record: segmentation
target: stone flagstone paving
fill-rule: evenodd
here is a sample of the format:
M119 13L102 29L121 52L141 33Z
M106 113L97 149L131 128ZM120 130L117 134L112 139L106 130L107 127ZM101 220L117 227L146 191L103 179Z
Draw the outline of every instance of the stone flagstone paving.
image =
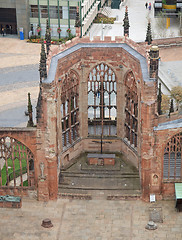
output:
M145 240L152 239L157 240L159 239L182 240L182 213L175 212L175 201L160 201L156 203L147 203L140 200L134 201L125 201L87 200L76 200L60 199L46 203L24 198L22 208L20 209L0 209L0 239L3 240L57 240L135 240ZM149 208L154 206L162 207L163 213L163 223L157 223L158 229L149 231L145 229L145 227L149 219ZM41 226L42 220L46 218L50 218L53 224L53 228L46 229Z

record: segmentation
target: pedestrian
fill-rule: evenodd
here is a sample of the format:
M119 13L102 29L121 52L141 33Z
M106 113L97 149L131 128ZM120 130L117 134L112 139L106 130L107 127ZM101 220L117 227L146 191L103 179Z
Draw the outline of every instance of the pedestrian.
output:
M145 6L147 10L148 7L148 3L146 1Z
M4 28L2 28L2 34L4 38Z
M150 11L151 9L151 3L149 1L149 7L148 7Z

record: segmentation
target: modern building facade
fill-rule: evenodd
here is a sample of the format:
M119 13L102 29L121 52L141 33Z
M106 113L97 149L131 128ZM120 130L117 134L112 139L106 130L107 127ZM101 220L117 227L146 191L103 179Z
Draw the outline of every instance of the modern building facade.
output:
M0 1L0 30L1 32L3 27L5 29L5 33L10 34L16 34L18 33L20 28L23 28L25 36L28 37L29 28L30 24L29 19L29 1L27 0L4 0Z
M102 0L6 0L2 0L0 3L0 23L1 31L3 27L7 33L11 33L15 34L19 32L20 28L23 28L25 37L28 38L29 34L37 35L39 30L41 35L45 35L46 19L50 20L49 21L52 36L58 37L59 36L64 37L68 35L67 30L70 29L72 34L75 35L75 23L77 8L78 7L82 26L81 31L82 36L87 32L96 16L100 7L104 5L106 1ZM60 30L60 36L58 32L59 32Z
M180 0L155 0L154 3L154 12L155 16L158 16L161 12L164 16L165 17L169 17L167 18L174 17L178 17L178 16L182 10L182 1Z

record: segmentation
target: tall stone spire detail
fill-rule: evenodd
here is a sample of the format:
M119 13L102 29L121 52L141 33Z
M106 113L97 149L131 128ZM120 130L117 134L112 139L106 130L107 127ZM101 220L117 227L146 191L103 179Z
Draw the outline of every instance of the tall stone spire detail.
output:
M149 44L147 45L151 45L152 41L152 36L151 25L150 21L148 22L147 31L145 43L146 42Z
M125 12L125 16L123 20L124 24L123 23L124 31L124 37L126 34L129 38L129 29L130 25L129 24L128 12L128 8L126 5Z
M174 105L173 100L172 98L170 102L170 106L169 113L175 112L174 111Z
M46 21L46 28L45 39L46 43L47 55L49 54L51 43L51 29L50 28L48 18Z
M32 107L30 95L30 93L28 93L28 113L29 119L27 125L27 127L33 127L34 126L33 122L32 111L33 113Z
M42 79L43 80L48 77L47 76L46 61L46 54L44 45L44 41L42 40L41 46L40 61L39 65L40 79L40 83L42 83Z
M161 107L162 101L162 96L161 87L161 83L159 83L158 94L157 98L158 102L158 114L161 115L162 115L162 111Z

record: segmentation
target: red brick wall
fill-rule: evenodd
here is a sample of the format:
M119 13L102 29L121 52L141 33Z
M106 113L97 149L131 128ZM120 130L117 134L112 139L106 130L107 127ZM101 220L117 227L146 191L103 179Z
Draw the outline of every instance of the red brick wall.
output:
M156 194L160 195L161 193L163 197L170 196L174 196L174 182L172 181L168 183L164 181L163 180L163 160L164 150L169 140L175 135L181 132L182 132L182 128L177 128L175 129L168 129L159 131L155 131L155 137L154 154L154 159L152 163L151 170L151 172L156 173L157 173L158 177L157 189ZM153 186L151 189L151 193L153 190ZM152 183L152 178L151 181Z
M99 151L99 146L92 143L92 139L88 138L87 115L87 103L86 99L87 91L87 82L88 76L93 67L102 62L111 66L116 75L121 98L118 100L118 108L121 104L122 110L118 116L119 126L117 126L118 138L110 140L113 144L106 146L108 152L117 151L123 152L134 165L138 167L140 171L143 199L148 200L150 193L155 193L159 199L162 195L173 194L174 192L173 184L167 184L162 182L162 169L164 148L168 139L180 130L176 129L154 132L153 127L167 120L161 115L158 119L157 108L157 81L143 82L140 64L137 59L121 48L83 48L59 60L55 80L52 84L43 84L43 99L42 108L44 113L38 126L37 135L37 165L44 161L46 180L42 182L39 181L39 191L38 195L40 200L55 199L57 196L57 186L58 182L57 177L57 166L60 160L60 167L65 167L71 163L78 155L84 151ZM79 78L80 88L79 92L80 98L79 114L80 122L80 140L64 152L62 146L61 119L60 110L61 102L60 98L61 92L61 81L57 82L59 78L63 79L65 75L70 69L74 69L77 73ZM139 106L138 123L138 152L131 150L133 149L121 140L125 137L124 129L125 114L124 111L125 100L124 93L124 79L128 70L133 71L137 85ZM147 52L150 48L146 44L142 47L126 37L116 38L116 41L111 41L111 37L105 37L104 42L120 42L124 42L131 46L144 56L147 57ZM78 43L85 42L90 42L88 36L81 39L76 38L61 45L61 47L54 48L48 57L48 68L50 65L51 57L58 53L60 50L64 50ZM95 37L93 42L102 42L99 37ZM172 115L171 119L176 119L177 117ZM123 64L123 70L118 66Z

